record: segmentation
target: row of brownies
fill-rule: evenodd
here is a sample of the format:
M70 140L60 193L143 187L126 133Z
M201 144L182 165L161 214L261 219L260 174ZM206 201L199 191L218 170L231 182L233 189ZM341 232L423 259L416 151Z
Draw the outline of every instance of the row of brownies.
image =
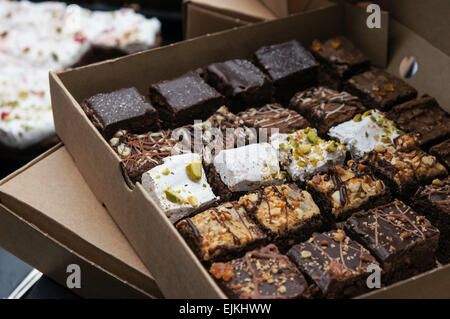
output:
M370 66L370 61L345 37L337 37L322 42L315 40L308 51L295 40L261 48L255 52L252 61L239 59L212 64L174 79L151 85L148 100L133 87L93 96L82 103L83 110L120 157L131 181L141 183L229 296L239 298L331 298L352 297L367 291L367 269L376 265L382 268L382 281L386 285L434 267L436 255L441 263L449 262L449 155L450 117L430 95L417 98L417 91L406 83L384 71Z

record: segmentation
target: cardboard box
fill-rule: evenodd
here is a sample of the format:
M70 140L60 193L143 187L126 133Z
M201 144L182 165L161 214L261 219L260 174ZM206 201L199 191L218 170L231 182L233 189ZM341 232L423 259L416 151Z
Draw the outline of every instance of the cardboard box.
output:
M279 17L285 17L291 14L297 13L302 11L309 5L309 0L259 0L263 3L273 12Z
M65 148L60 144L0 182L0 246L1 246L66 287L68 265L75 264L80 265L81 275L81 288L71 290L81 296L91 298L147 298L153 296L158 297L162 296L152 276L142 263L126 239L103 206L96 198L84 181L71 157Z
M77 166L99 201L104 204L155 278L163 294L170 298L225 298L225 296L165 215L157 206L140 184L130 185L125 181L121 167L120 159L87 118L79 104L82 100L100 92L106 92L133 85L143 94L147 94L149 84L174 77L210 63L239 57L250 58L253 52L261 46L285 41L295 38L308 45L315 38L326 38L340 34L346 34L352 38L362 34L362 29L367 32L361 41L365 39L371 43L362 45L373 58L382 58L386 52L369 49L374 46L380 48L387 47L387 43L372 43L382 38L376 35L387 33L387 22L380 30L368 29L357 23L365 20L354 12L352 7L342 7L330 4L323 8L277 20L252 25L199 38L189 40L169 46L89 66L50 75L50 82L56 130L74 159ZM391 56L388 67L395 71L398 66L398 58L408 49L413 50L421 59L425 71L416 74L410 82L419 89L437 97L443 105L450 105L450 96L443 89L450 80L450 72L440 72L440 82L435 82L436 74L429 74L435 69L447 70L450 66L450 58L430 45L419 36L394 21L392 37ZM370 297L402 296L407 297L449 297L449 265L431 271L419 277L426 288L417 290L405 289L414 279L373 292ZM433 292L424 296L422 291ZM431 280L432 276L437 276L439 280ZM356 21L351 21L352 17L356 17Z

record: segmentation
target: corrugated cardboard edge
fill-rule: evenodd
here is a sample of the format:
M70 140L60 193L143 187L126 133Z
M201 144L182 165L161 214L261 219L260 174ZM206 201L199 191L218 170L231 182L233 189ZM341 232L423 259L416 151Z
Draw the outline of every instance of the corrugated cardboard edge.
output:
M223 58L231 58L229 52L223 54L223 46L234 40L242 57L247 56L256 46L267 44L267 38L273 42L286 40L287 35L276 32L277 27L295 27L298 37L300 33L304 41L309 41L316 37L325 36L331 27L333 31L329 36L342 32L343 24L336 20L341 11L331 8L327 8L316 12L310 12L302 17L293 16L275 21L241 28L239 38L234 31L227 31L199 39L187 41L153 51L127 57L64 73L51 75L52 100L55 107L54 114L57 131L76 160L86 180L101 201L107 201L111 206L109 210L143 260L155 276L164 294L168 297L196 298L201 297L225 297L215 283L162 212L155 205L139 184L131 191L122 178L118 156L114 153L82 111L74 96L80 101L85 97L95 94L93 85L86 81L95 74L95 83L102 83L101 90L112 90L121 86L119 79L124 70L133 75L127 79L126 85L135 85L144 93L147 88L142 79L148 82L163 80L152 74L152 66L164 64L164 60L170 60L181 53L189 53L178 65L167 65L164 69L164 78L166 79L197 67ZM109 177L113 183L99 183L97 168L86 161L83 155L87 148L95 163L103 162L101 173ZM319 20L329 22L328 28L323 25L318 25L313 36L304 25ZM182 281L177 276L180 272L180 265L184 265ZM71 87L71 95L64 85L63 81ZM82 136L74 137L72 132L79 132ZM265 34L264 40L255 36ZM121 195L122 201L118 200L117 194ZM127 219L122 215L127 212ZM206 46L209 50L202 50ZM244 41L247 45L242 47Z

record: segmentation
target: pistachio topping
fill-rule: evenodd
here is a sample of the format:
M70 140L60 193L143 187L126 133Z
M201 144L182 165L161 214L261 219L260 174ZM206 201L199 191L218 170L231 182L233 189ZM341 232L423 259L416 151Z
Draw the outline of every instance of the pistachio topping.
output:
M202 163L199 161L193 161L186 166L186 172L190 179L193 181L197 182L201 180L202 176Z

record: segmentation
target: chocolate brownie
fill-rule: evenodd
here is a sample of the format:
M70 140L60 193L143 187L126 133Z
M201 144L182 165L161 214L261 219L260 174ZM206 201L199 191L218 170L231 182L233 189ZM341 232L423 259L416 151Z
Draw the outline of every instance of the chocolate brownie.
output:
M177 223L176 227L191 248L203 262L218 261L225 261L235 257L241 257L245 251L250 250L259 246L265 242L267 237L252 220L248 215L243 207L236 202L227 202L198 214L192 217L184 219Z
M342 221L348 218L353 213L359 210L372 208L390 201L390 193L388 189L382 181L373 176L369 167L355 161L349 160L346 167L336 166L330 169L327 174L317 175L307 182L307 189L312 195L331 224L335 221Z
M285 184L280 186L270 186L243 196L239 199L239 203L244 206L252 218L259 224L262 229L266 231L271 239L277 242L278 246L282 249L284 249L296 242L308 239L314 231L320 230L322 223L320 211L310 194L306 191L300 190L296 184Z
M244 112L239 113L238 115L243 121L245 125L258 129L267 129L267 137L278 130L279 133L291 133L299 129L302 129L311 126L307 119L302 116L298 113L292 110L284 108L279 104L275 103L276 104L268 104L260 108L252 108L248 109Z
M414 209L419 213L426 216L440 231L439 246L437 254L437 258L441 263L446 264L450 262L450 178L448 177L443 180L434 180L432 184L419 188L412 201Z
M273 81L276 90L275 94L278 100L282 102L288 102L293 95L300 90L305 89L316 84L317 80L317 74L319 65L312 55L295 40L282 43L263 47L255 51L254 58L258 66L268 74Z
M343 82L352 76L368 69L370 65L370 60L348 39L342 36L338 36L329 39L323 42L315 39L312 43L311 50L314 56L321 64L319 76L320 82L328 86L341 91Z
M202 79L198 73L191 71L177 78L161 82L151 85L150 90L150 98L153 104L158 111L164 126L173 128L192 123L196 120L204 120L215 112L218 108L224 104L224 97Z
M290 299L303 298L308 290L308 284L303 276L293 263L286 256L279 253L278 249L275 245L271 244L260 249L247 252L244 257L224 263L214 263L209 270L227 295L231 298L238 299Z
M248 60L238 59L212 64L205 68L205 78L207 82L223 95L227 98L227 104L232 111L236 112L241 111L250 106L255 107L271 102L273 91L272 81L259 69Z
M190 151L179 147L178 140L172 138L172 130L163 130L155 132L150 132L143 134L134 134L130 133L125 130L119 130L109 141L110 145L120 157L128 176L132 182L140 182L143 173L162 163L164 158L168 156L185 153Z
M379 261L385 273L382 278L383 282L388 284L394 282L407 278L432 268L435 266L435 253L438 247L439 235L439 230L433 226L424 216L420 216L409 207L400 201L395 201L373 209L367 212L357 213L348 219L344 226L345 231L352 239L356 240L371 252Z
M315 235L307 241L293 246L287 253L288 257L298 266L300 270L310 281L315 283L321 290L323 297L330 298L344 298L353 297L367 291L366 279L369 274L368 269L370 264L378 265L378 263L368 250L363 247L357 242L349 238L343 230L334 230L332 231Z
M424 96L423 97L415 99L393 107L391 111L388 112L387 117L392 120L395 121L400 128L406 131L420 133L419 145L425 148L442 141L450 136L450 115L440 107L436 100L432 97Z
M85 100L81 105L84 111L95 126L107 140L120 129L127 130L136 133L142 133L148 131L155 131L159 130L159 121L158 114L155 108L149 103L145 99L134 87L131 87L107 93L101 93L93 96Z
M450 139L445 140L445 141L430 148L430 154L434 156L442 163L446 166L449 171L450 167Z
M445 167L437 161L435 157L426 153L417 147L417 134L404 134L394 139L394 145L386 146L376 145L374 150L365 155L362 161L373 169L376 176L382 179L389 187L392 193L405 200L412 196L420 185L430 184L433 179L447 176L447 171Z
M416 98L418 91L402 80L380 69L372 67L371 69L363 73L354 76L344 83L343 89L351 94L359 97L363 105L367 107L374 108L384 111L388 110L393 106L407 101Z
M332 127L352 119L356 114L365 111L365 107L361 104L356 96L353 96L346 92L338 92L321 86L317 88L313 88L305 91L296 93L290 102L290 107L300 113L309 120L312 125L318 130L319 135L324 136L328 131Z

